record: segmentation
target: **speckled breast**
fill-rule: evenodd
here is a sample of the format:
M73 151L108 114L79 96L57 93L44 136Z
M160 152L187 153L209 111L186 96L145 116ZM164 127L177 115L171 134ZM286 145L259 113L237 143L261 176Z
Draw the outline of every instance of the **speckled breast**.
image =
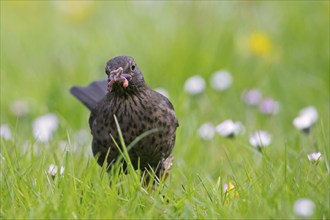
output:
M173 148L175 141L175 133L178 123L173 109L169 101L164 97L157 94L155 99L155 94L149 94L156 92L151 91L136 95L137 94L120 97L110 95L105 97L103 104L99 111L96 113L94 121L92 123L92 130L93 140L92 147L94 155L98 155L98 163L102 166L108 153L107 163L110 165L115 161L119 153L111 137L112 136L118 145L121 146L117 128L114 117L116 115L126 147L142 134L146 135L133 146L129 150L130 158L134 167L137 168L139 163L141 169L150 166L156 169L160 162L169 156ZM152 95L152 98L148 97Z

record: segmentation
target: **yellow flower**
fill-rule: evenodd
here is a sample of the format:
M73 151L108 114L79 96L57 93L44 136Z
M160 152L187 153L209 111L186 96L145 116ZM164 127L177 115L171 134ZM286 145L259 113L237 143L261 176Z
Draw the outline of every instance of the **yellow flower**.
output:
M236 189L234 184L231 182L227 183L229 184L224 184L223 187L223 191L225 194L225 199L224 203L227 204L228 204L236 198L238 197L238 193Z
M256 55L259 56L267 56L271 54L272 50L272 45L271 41L268 36L268 35L262 32L255 32L251 34L249 38L249 46L251 53Z
M94 2L90 1L54 1L53 3L57 9L72 21L80 21L87 17L91 12L93 8L94 4Z

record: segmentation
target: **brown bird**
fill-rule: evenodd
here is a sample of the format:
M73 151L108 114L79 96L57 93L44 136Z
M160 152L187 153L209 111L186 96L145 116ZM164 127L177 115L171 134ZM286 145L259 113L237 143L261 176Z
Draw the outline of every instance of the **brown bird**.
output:
M171 168L173 157L170 156L175 143L176 131L178 125L178 121L171 102L164 96L153 90L145 83L143 75L132 57L126 56L118 56L108 61L105 68L108 80L92 82L88 87L74 87L70 89L71 93L81 101L91 112L89 120L89 124L93 138L92 145L93 154L98 158L97 161L101 167L106 161L109 168L115 162L120 154L111 137L111 135L119 146L120 140L117 127L115 121L115 117L117 118L126 147L142 134L144 137L131 147L128 152L131 162L135 169L139 168L142 170L152 168L158 177L164 174L165 168L167 170Z

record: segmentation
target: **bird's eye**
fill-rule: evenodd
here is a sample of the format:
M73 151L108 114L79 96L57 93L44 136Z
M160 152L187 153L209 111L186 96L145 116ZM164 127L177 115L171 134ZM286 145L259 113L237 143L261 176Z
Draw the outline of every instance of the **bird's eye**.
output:
M131 67L131 71L134 71L136 66L134 65L136 64L132 64Z

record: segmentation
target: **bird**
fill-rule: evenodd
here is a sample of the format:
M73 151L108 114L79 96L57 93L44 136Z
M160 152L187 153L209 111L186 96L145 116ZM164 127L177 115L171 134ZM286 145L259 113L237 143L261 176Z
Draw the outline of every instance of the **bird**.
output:
M105 72L107 76L107 80L94 81L86 87L75 86L70 89L71 93L90 110L89 125L92 136L92 151L100 166L106 164L108 169L119 159L120 152L116 144L120 144L120 136L116 123L116 119L121 131L125 146L129 146L133 141L137 142L128 150L129 157L134 169L139 169L145 171L152 169L158 178L165 176L166 179L173 164L173 157L171 154L175 144L176 132L179 123L173 106L169 99L161 94L150 88L145 81L142 73L135 61L131 56L118 56L111 59L106 63ZM128 165L123 161L124 167Z

